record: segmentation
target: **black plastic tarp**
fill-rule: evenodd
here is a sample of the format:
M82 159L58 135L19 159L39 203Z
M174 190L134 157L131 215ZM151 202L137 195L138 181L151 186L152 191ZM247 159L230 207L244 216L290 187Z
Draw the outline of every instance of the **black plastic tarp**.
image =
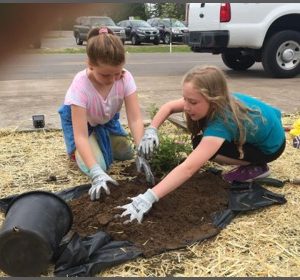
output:
M81 237L76 233L69 234L63 239L54 259L55 263L55 276L92 276L100 272L107 267L111 267L136 258L143 253L133 244L127 241L115 241L105 232L100 231L91 236ZM255 183L233 183L229 190L229 202L228 209L219 213L213 213L213 222L217 227L222 228L226 227L238 214L275 204L284 204L286 200L283 195L276 194L266 189L259 184ZM88 191L91 185L87 184L78 186L55 193L57 195L66 201L79 197ZM5 211L12 200L16 195L0 199L0 210Z
M120 264L126 261L134 259L140 255L141 255L141 251L136 248L132 243L125 241L113 241L109 235L102 231L100 231L95 234L82 238L76 233L73 234L71 239L62 243L56 257L54 276L67 276L71 277L76 276L92 276L109 267Z

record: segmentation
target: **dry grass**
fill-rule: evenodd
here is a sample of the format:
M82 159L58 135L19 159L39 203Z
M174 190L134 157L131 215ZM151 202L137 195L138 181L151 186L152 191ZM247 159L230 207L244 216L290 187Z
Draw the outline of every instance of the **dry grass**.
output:
M272 191L284 194L288 202L280 206L274 206L239 216L214 239L190 246L184 250L180 250L167 253L148 259L140 258L104 271L97 276L241 276L300 276L300 186L287 183L282 189L267 187ZM66 156L63 138L60 131L17 132L10 130L0 130L0 169L1 183L0 187L1 197L20 193L31 190L47 190L56 191L82 184L88 183L89 179L78 170L74 164L70 163ZM283 155L276 161L270 164L273 177L281 179L300 177L300 150L293 148L288 138L287 147ZM284 121L285 125L291 125L300 115L285 116ZM0 214L0 220L4 220L4 215ZM51 268L48 275L53 276ZM117 169L117 164L112 168ZM6 276L3 272L0 276ZM52 180L55 175L56 181Z

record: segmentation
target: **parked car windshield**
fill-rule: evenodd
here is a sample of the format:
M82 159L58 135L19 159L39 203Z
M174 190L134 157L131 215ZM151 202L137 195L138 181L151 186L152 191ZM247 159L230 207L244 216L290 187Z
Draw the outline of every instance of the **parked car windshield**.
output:
M142 20L135 20L137 21L133 21L131 22L134 27L151 27L150 24Z
M174 19L173 18L170 22L170 19L164 19L163 21L165 26L168 27L170 27L171 26L171 22L172 22L172 27L178 27L183 28L181 27L186 27L183 23L178 20Z
M112 19L108 18L92 18L91 20L91 24L95 26L99 25L114 26L116 25Z

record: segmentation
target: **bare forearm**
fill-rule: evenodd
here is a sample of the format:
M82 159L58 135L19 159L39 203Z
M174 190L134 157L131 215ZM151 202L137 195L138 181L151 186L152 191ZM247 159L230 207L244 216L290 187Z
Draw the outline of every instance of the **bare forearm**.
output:
M135 121L129 121L128 125L134 140L135 145L138 145L140 142L142 138L144 131L144 125L141 118Z
M151 123L151 127L152 126L156 128L159 128L162 123L166 120L171 113L171 111L168 107L163 105L156 114Z
M86 166L90 169L96 164L96 161L94 156L92 150L89 140L88 130L87 123L87 116L86 109L79 106L73 105L71 106L72 112L72 121L73 125L74 137L76 148L80 155Z
M88 138L83 137L79 137L75 140L76 148L77 150L82 158L82 159L87 167L90 169L96 164L96 161L91 148Z
M150 125L156 128L159 128L160 126L171 114L184 111L183 110L183 104L181 99L179 100L177 100L169 102L161 106L161 107L154 117Z
M135 93L132 94L125 98L125 105L128 122L128 125L134 140L135 145L138 145L140 142L144 133L144 126L142 118L142 114L139 106L137 94Z

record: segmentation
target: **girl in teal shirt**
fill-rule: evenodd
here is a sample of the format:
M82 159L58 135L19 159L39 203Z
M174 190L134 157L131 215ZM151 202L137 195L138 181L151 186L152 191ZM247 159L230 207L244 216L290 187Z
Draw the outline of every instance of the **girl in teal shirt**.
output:
M146 130L139 147L142 153L148 156L158 144L157 129L172 113L185 112L188 128L191 134L194 150L181 164L176 167L161 181L157 185L136 197L132 198L132 202L119 208L126 210L120 216L129 216L129 221L135 220L142 221L143 215L149 211L154 203L184 183L208 161L211 160L223 164L233 165L237 167L223 175L224 180L231 182L235 181L246 182L268 176L270 172L267 164L276 159L283 153L285 146L285 134L281 120L281 114L279 110L255 98L238 93L233 94L229 93L226 80L222 71L215 66L197 67L192 69L184 76L182 86L183 91L182 98L164 104L159 110Z

